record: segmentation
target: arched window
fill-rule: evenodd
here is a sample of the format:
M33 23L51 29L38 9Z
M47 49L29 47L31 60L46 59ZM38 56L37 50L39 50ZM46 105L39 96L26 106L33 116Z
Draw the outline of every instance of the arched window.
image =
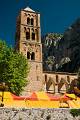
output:
M27 24L30 25L30 18L28 16L27 20Z
M32 32L32 40L35 40L35 34L36 33Z
M35 19L31 18L31 25L34 25L34 20Z
M33 51L31 55L31 60L35 60L35 53Z
M26 32L26 38L27 40L30 39L30 29L28 28Z
M33 27L32 30L32 40L35 40L35 33Z
M30 59L30 52L27 52L27 59Z

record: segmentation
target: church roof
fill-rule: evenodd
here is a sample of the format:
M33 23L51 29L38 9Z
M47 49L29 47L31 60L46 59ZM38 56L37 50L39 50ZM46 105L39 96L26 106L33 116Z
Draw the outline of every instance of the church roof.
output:
M23 10L31 12L35 12L35 11L28 7L27 7Z

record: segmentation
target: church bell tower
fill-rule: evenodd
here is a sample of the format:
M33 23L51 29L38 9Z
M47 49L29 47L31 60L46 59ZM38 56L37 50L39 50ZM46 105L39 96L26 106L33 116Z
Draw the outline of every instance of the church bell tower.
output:
M38 13L34 11L28 7L22 10L21 11L17 19L16 30L16 51L17 49L20 53L24 53L22 54L28 59L30 67L30 71L27 79L29 80L29 84L25 87L25 92L28 91L38 91L42 89L42 69L43 71L42 66L42 51L41 36L40 20L40 13Z

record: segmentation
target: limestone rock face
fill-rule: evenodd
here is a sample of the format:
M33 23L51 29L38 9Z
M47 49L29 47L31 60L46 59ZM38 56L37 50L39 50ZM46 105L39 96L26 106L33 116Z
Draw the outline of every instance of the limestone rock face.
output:
M63 46L61 54L62 56L70 58L70 61L66 64L63 66L63 68L65 71L72 72L77 72L78 68L79 70L80 64L80 19L78 19L74 22L76 23L74 23L65 31L60 43L59 45L60 49L62 45Z
M59 55L57 54L59 54L58 50L59 42L63 35L62 34L52 33L48 33L48 34L42 37L43 49L42 48L43 52L43 67L44 71L48 70L46 71L51 71L56 70L59 59L57 59Z
M52 65L52 69L50 70L69 72L77 72L78 68L79 70L80 62L80 18L78 19L64 32L63 36L60 36L54 39L53 39L51 35L50 37L48 33L47 38L46 35L42 41L45 41L43 42L47 44L44 44L43 51L44 68L45 70L49 70L50 69L47 63L46 62L48 58L52 56L52 57L56 58L52 60L50 58L49 62L50 60L54 62L50 65ZM54 36L54 33L51 34ZM46 50L46 54L45 52Z

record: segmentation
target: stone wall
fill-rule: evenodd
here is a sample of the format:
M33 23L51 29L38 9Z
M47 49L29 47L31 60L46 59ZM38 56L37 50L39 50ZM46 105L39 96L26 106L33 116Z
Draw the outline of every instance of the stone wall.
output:
M42 73L42 63L37 62L33 61L30 62L29 60L30 71L28 75L28 78L27 78L29 82L28 82L27 86L24 87L24 91L22 93L23 96L26 96L28 92L39 91L41 91L43 86L41 85L43 85L42 82L42 76L43 78Z
M0 108L0 120L80 120L80 116L79 116L75 118L73 118L73 117L70 113L70 109L38 109L40 108L34 109L30 109L20 108L22 109L16 108L17 109L13 108Z

